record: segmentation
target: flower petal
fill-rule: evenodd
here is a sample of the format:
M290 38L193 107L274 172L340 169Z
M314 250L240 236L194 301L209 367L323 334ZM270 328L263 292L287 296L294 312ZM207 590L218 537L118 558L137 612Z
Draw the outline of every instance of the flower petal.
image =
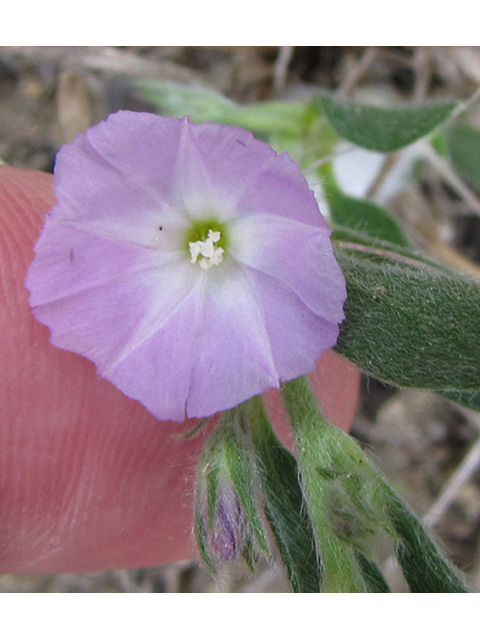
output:
M181 420L186 416L202 417L233 406L280 383L311 370L322 349L335 343L345 295L345 283L332 251L329 230L297 165L241 129L210 123L195 126L188 121L120 111L61 149L54 173L58 205L49 213L27 280L35 316L51 328L53 344L89 357L101 373L128 395L139 400L159 418ZM199 247L200 262L189 254L192 247Z
M178 207L190 218L200 218L212 216L212 212L221 212L224 208L211 184L210 177L203 161L202 155L196 143L193 133L194 128L186 116L182 121L178 144L178 150L172 196Z
M339 329L337 324L328 321L312 312L298 297L294 292L279 281L259 271L251 271L248 275L252 285L256 292L262 307L275 366L282 383L315 370L317 360L322 351L335 345L338 337Z
M180 134L183 127L182 121L174 118L160 118L154 114L122 111L109 116L107 120L89 129L85 136L92 148L121 175L132 184L144 191L152 193L161 200L169 199L175 187L175 172L178 155Z
M104 375L132 398L138 399L153 413L161 419L167 416L177 421L186 417L203 417L234 406L254 395L279 384L261 309L248 281L238 268L231 264L228 273L218 271L213 279L202 275L202 284L196 286L178 309L159 330L118 364L108 370Z
M220 220L230 219L235 211L243 213L263 212L281 215L326 228L326 224L318 209L318 205L305 179L300 173L297 165L286 153L278 154L267 144L258 140L249 132L236 127L204 122L201 126L188 123L189 146L183 147L191 151L196 150L189 163L201 164L203 174L207 171L209 189L218 203Z
M233 240L230 253L239 263L270 275L289 287L309 309L329 322L338 323L344 319L343 302L346 295L344 278L334 256L330 240L330 229L321 229L279 216L260 214L240 217L231 222L230 233Z
M199 331L195 347L196 353L192 368L191 381L187 403L187 416L207 416L220 409L228 409L270 388L279 386L279 378L272 355L269 337L266 329L264 315L255 291L243 272L231 260L222 265L223 269L211 270L205 278L205 289L199 319Z
M77 136L72 144L62 147L57 157L55 168L55 191L59 202L50 215L58 219L68 220L80 227L103 236L155 247L161 239L158 232L161 225L184 226L185 222L181 209L173 209L171 200L178 149L178 139L181 122L170 118L167 123L150 114L137 114L139 118L132 118L128 112L120 112L92 128L84 135ZM116 144L111 144L113 137Z
M52 329L52 342L57 346L77 352L93 360L101 373L123 358L156 331L190 291L198 279L197 271L184 256L111 241L50 220L46 225L36 249L37 257L29 270L27 285L32 292L30 300L35 316Z
M201 284L197 281L197 285L183 301L173 314L168 318L161 328L104 373L104 376L131 398L138 400L158 418L180 421L185 420L187 398L189 390L192 363L196 353L196 337L199 329L198 320L198 309L201 302Z
M270 166L266 166L255 181L251 183L237 204L237 210L243 214L266 213L281 216L325 229L329 228L321 213L313 193L309 188L306 180L300 172L298 166L287 154L283 153L277 156Z
M236 127L207 122L200 126L189 124L189 134L193 144L197 149L203 166L208 173L210 183L218 201L224 203L227 212L219 211L221 219L229 218L236 205L250 185L257 180L266 167L271 165L278 157L271 147L255 138L250 132Z

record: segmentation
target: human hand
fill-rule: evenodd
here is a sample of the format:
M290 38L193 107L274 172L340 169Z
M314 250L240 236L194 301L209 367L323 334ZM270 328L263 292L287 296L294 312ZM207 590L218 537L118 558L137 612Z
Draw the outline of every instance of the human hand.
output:
M27 268L33 258L33 248L42 227L44 214L54 206L53 175L4 166L0 168L0 332L0 355L3 365L0 376L0 573L73 572L156 565L194 556L196 552L192 533L195 466L208 430L187 441L179 437L193 428L195 420L180 423L159 421L139 403L130 399L110 383L98 377L93 363L76 354L53 347L49 342L49 330L34 319L28 303L28 293L24 285ZM325 351L318 363L318 369L312 378L327 419L346 430L351 423L357 403L359 374L356 368L332 351ZM276 389L265 393L267 407L279 437L289 445L289 432Z

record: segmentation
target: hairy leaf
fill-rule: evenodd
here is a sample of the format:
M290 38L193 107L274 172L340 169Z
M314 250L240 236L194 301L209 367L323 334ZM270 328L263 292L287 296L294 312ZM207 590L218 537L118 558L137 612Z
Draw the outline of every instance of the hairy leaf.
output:
M465 276L391 252L360 247L356 249L346 248L347 243L338 243L337 255L347 281L348 297L345 307L346 319L341 327L337 350L370 374L384 381L400 386L425 388L443 391L480 391L480 284Z
M352 197L335 190L327 197L330 209L330 213L334 224L351 229L369 237L372 245L377 240L382 240L401 247L407 247L411 244L399 225L386 210L371 202Z
M393 108L388 108L359 103L336 95L322 93L319 97L320 103L327 118L339 134L348 140L362 147L382 152L391 152L406 146L429 133L442 124L457 106L457 102L453 101L437 102L425 102L421 105L409 105Z
M421 524L416 517L402 502L391 489L385 486L392 521L400 539L397 548L397 556L410 589L414 593L463 593L468 592L468 587L456 569L446 560L433 540L429 537Z
M480 411L480 392L470 391L458 392L460 391L439 391L440 395L450 400L468 408L476 411Z
M480 187L480 130L474 128L466 125L458 125L448 130L446 135L447 151L454 166L461 176L470 182L474 186Z
M308 517L299 481L298 465L292 454L283 447L276 437L263 407L262 400L257 397L249 402L251 426L254 444L259 463L261 484L265 503L265 511L271 527L293 591L307 593L319 592L322 576L321 562L317 554L312 526Z

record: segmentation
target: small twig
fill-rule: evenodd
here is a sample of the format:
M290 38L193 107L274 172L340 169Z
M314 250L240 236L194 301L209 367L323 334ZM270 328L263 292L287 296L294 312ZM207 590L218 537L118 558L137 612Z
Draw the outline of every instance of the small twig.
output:
M294 46L283 46L279 48L279 53L274 66L273 75L273 91L276 96L280 95L285 89L288 70L289 65L292 59L294 50Z
M459 104L443 124L442 128L449 126L452 122L468 110L476 102L480 99L480 85L471 96L465 101Z
M340 249L353 250L362 253L367 253L377 255L384 258L393 260L419 268L419 267L426 268L435 269L436 265L422 261L385 249L374 247L370 245L365 245L357 243L339 240L335 240L333 244Z
M353 90L360 80L365 74L370 66L373 62L378 52L378 47L372 46L366 48L366 49L358 62L347 76L338 90L338 94L350 95Z
M418 102L424 99L427 95L430 84L431 76L430 59L428 47L422 46L415 47L414 60L414 66L416 81L413 97L414 101Z
M344 155L351 152L355 149L355 145L349 144L344 146L346 147L340 151L335 151L335 153L323 157L315 161L306 167L302 172L307 175L315 170L315 169L335 160L336 158Z
M447 510L455 500L461 489L470 479L480 466L480 438L478 438L467 453L462 462L453 475L443 488L440 494L430 508L428 512L423 519L423 523L428 527L433 527L439 522Z
M112 575L115 579L123 592L128 593L135 593L144 592L144 589L140 588L133 575L131 570L117 570L112 572Z
M419 150L424 159L430 163L460 196L466 200L476 214L480 216L480 201L473 191L468 187L454 171L446 160L437 154L437 153L428 143L422 142L419 146Z
M368 190L366 196L368 199L375 200L380 189L396 165L400 157L400 153L394 152L385 155L383 159L382 164L372 184Z

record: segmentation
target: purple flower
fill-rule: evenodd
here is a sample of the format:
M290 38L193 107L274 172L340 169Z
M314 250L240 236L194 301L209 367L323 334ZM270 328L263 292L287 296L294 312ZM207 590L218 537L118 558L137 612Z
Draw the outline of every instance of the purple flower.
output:
M193 124L186 118L182 120L124 111L113 115L60 150L55 167L55 190L58 203L48 215L26 280L35 317L50 328L52 344L89 357L96 365L99 373L132 398L138 399L158 418L182 421L186 417L203 417L231 407L284 381L309 373L323 350L335 344L345 296L345 284L331 247L330 232L298 167L286 154L279 154L243 129L211 123Z

